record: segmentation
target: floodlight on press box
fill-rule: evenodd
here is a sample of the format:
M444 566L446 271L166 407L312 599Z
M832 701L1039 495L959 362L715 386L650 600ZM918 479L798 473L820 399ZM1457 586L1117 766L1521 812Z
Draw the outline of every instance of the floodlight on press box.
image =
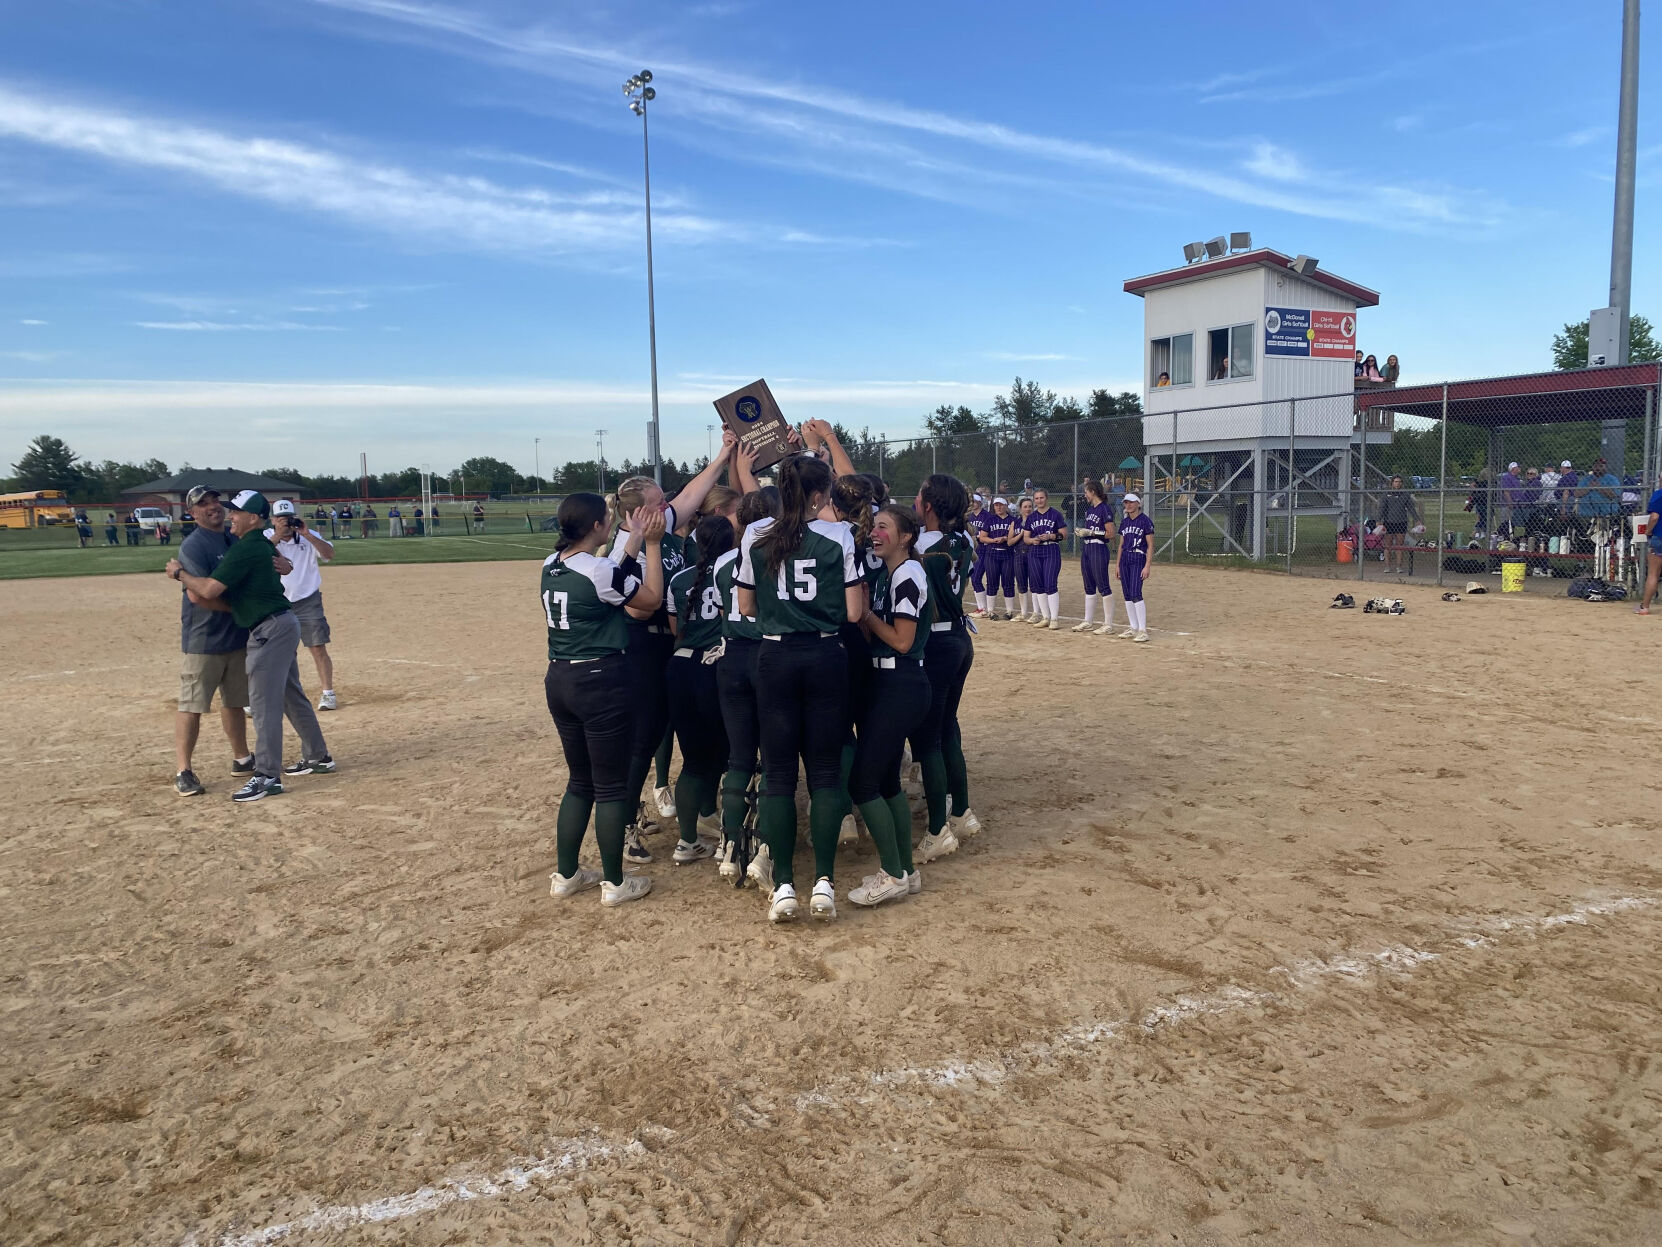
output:
M1183 251L1186 263L1193 263L1201 259L1205 252L1204 244L1200 242L1192 242L1184 245Z
M1229 245L1232 252L1247 251L1252 248L1252 237L1250 232L1232 232L1229 236Z
M1219 258L1227 253L1227 239L1221 235L1205 242L1205 253L1208 258Z

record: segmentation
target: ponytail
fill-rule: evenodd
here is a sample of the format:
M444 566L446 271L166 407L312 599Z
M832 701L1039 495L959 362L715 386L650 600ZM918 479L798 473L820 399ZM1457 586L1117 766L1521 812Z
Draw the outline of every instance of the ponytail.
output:
M556 553L563 552L570 547L581 542L592 533L596 525L606 520L608 511L608 501L595 493L580 492L568 495L560 504L557 513L557 521L560 533L556 546Z
M833 486L831 501L839 516L852 525L856 548L862 550L868 545L874 516L873 509L876 500L870 477L864 473L839 477Z
M756 541L756 547L761 550L770 576L777 576L789 556L801 545L810 519L809 504L814 494L828 494L832 485L832 471L826 464L814 458L798 455L784 461L779 472L780 510L773 524Z
M921 501L927 503L939 522L942 533L948 536L965 534L965 516L968 505L968 493L962 482L948 474L934 474L927 478L920 492Z
M689 605L695 605L699 600L716 561L734 547L735 539L732 525L725 516L711 515L701 520L695 529L694 538L697 544L698 554L697 570L689 594Z

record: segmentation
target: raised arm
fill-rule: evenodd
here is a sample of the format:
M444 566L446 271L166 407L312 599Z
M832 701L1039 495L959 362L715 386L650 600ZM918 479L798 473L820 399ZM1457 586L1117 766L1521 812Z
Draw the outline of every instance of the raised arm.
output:
M748 494L756 491L759 487L753 470L757 455L755 450L736 443L731 456L731 478L742 494Z
M837 437L833 427L829 422L822 420L813 420L805 423L803 427L805 436L815 437L827 447L833 471L839 476L855 474L856 469Z
M738 440L730 430L724 430L721 451L670 502L676 513L678 520L697 513L711 488L715 484L726 467L731 450Z

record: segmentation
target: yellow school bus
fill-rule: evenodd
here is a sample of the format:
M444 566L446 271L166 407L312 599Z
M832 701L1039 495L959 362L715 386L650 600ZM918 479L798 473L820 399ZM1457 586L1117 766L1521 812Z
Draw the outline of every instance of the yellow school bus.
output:
M66 500L62 490L38 490L20 493L0 494L0 528L29 528L73 523L74 509Z

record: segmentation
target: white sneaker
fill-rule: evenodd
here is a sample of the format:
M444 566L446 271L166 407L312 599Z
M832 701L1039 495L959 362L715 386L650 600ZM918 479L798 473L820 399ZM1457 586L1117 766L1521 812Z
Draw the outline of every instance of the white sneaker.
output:
M1117 634L1117 639L1135 639L1138 633L1133 629L1127 628Z
M1150 642L1150 637L1146 631L1137 631L1132 639L1136 642Z
M1010 616L1010 621L1019 623L1028 621L1025 613L1012 613Z
M599 885L602 881L602 874L596 870L579 867L571 877L563 876L557 870L551 874L550 897L564 899L575 895L580 892Z
M858 839L858 831L853 814L851 814L844 816L840 826L838 838L838 848L855 844Z
M772 891L768 916L770 921L775 923L793 921L798 917L799 908L793 884L781 884Z
M820 921L830 921L836 918L835 896L832 881L823 877L815 881L810 900L810 917Z
M1047 629L1051 621L1046 617L1042 615L1032 615L1033 626L1039 629Z
M719 877L732 884L737 880L739 872L736 856L736 844L732 841L724 841L717 852L718 870Z
M907 878L896 878L881 870L865 877L861 885L850 890L846 896L849 902L861 907L872 907L889 900L905 897L909 892Z
M916 895L921 893L923 889L921 874L919 870L915 869L908 874L906 881L909 895Z
M939 834L926 834L914 841L913 856L916 863L924 865L954 852L960 847L950 822Z
M327 711L334 711L338 709L337 695L333 690L322 692L317 708L318 710Z
M655 787L653 791L653 798L659 816L666 820L674 820L677 813L672 789L668 787Z
M982 825L972 809L966 807L964 814L960 816L949 816L948 827L960 842L977 834L982 830Z
M1082 633L1094 631L1097 626L1091 622L1082 622L1069 630L1075 633Z
M1106 636L1110 636L1114 635L1114 626L1110 623L1106 623L1094 630L1094 635Z
M638 864L650 863L653 859L652 855L645 845L640 828L634 824L625 829L623 856L627 862Z
M712 841L701 838L692 842L678 841L672 855L672 862L676 865L683 865L695 863L713 857L716 852L716 845Z
M1050 630L1061 630L1062 628L1059 618L1054 617L1049 620L1048 626Z
M723 831L719 810L716 814L704 815L699 818L696 825L697 831L715 838L721 838Z
M651 879L643 875L631 875L625 877L620 884L601 882L601 904L606 907L613 907L642 898L650 892L652 885Z
M771 897L774 889L770 847L762 842L756 846L746 872L747 877L761 892L764 897Z

